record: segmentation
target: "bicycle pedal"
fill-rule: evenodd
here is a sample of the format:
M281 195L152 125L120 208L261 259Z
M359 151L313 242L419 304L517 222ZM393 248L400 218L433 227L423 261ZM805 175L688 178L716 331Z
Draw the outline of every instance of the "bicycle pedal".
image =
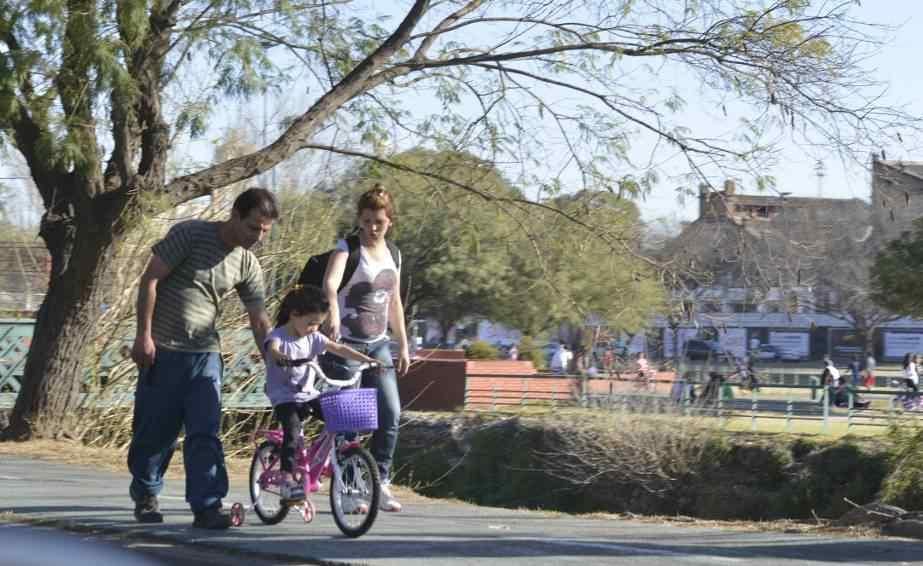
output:
M357 439L352 441L344 442L340 445L338 449L341 453L353 448L358 448L362 445Z

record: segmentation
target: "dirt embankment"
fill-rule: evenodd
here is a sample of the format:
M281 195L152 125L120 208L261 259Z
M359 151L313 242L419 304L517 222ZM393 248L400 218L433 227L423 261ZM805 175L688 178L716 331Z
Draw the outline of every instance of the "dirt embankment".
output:
M426 496L459 498L481 504L548 509L569 512L627 512L644 515L686 515L705 519L748 520L837 518L855 507L850 502L865 504L887 492L889 473L895 468L893 443L882 438L828 441L784 435L735 434L719 431L708 423L675 417L557 415L553 417L492 417L488 416L413 414L401 429L396 481L407 484ZM902 494L892 494L891 500L902 498Z

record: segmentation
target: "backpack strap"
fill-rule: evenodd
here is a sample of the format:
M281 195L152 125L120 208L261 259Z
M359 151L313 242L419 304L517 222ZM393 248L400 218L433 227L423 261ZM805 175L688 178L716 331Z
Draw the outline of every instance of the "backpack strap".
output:
M342 279L338 288L338 291L343 289L352 277L358 267L360 260L360 251L361 247L358 235L354 234L349 236L345 239L348 247L348 256ZM400 270L401 256L399 249L392 241L386 240L387 246L398 271Z
M401 264L401 254L399 249L394 242L390 240L386 240L386 244L391 254L393 260L399 273Z
M360 259L360 244L358 235L352 234L345 239L348 249L348 255L342 279L338 287L338 291L343 289L350 280L358 267Z

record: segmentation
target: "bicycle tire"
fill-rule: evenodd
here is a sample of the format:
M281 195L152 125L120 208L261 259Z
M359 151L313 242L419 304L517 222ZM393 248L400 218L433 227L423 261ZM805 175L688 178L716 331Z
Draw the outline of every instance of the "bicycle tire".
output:
M331 511L336 524L342 533L351 538L360 537L370 529L377 517L381 493L379 472L374 459L368 451L360 447L351 447L336 455L338 466L334 466L329 493ZM366 513L347 513L344 509L344 497L359 497L369 505ZM349 518L358 516L363 519L355 526L350 523Z
M277 509L273 510L263 503L263 496L264 492L259 484L260 476L266 468L263 462L270 461L269 470L281 465L281 458L279 457L280 447L272 442L264 441L259 446L254 454L251 464L249 478L249 485L251 500L255 512L263 523L269 525L277 524L285 519L290 509L288 505L282 504L280 496ZM269 458L275 454L274 461Z

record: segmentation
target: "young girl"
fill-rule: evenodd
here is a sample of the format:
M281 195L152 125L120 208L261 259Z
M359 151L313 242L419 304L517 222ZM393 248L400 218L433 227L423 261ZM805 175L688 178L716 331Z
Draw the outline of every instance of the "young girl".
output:
M350 252L347 240L340 240L329 259L324 280L324 287L331 305L331 314L325 331L332 339L338 339L380 361L384 368L392 366L388 330L390 326L398 346L396 367L401 376L407 372L410 362L409 352L400 287L400 254L394 247L396 258L385 239L396 214L390 194L377 184L358 199L357 218L360 256L358 265L347 281L343 278ZM372 453L376 460L381 478L382 496L379 509L393 512L400 511L402 507L390 490L390 470L398 438L398 427L401 408L396 375L393 369L382 369L374 383L367 383L363 375L363 386L377 387L378 394L379 427L372 436Z
M351 360L375 363L379 361L340 344L331 341L318 330L327 318L330 306L323 291L317 287L296 285L284 298L280 307L275 327L265 340L266 380L266 391L274 410L274 414L284 428L281 463L284 479L281 494L282 500L289 502L302 500L305 496L302 482L297 482L293 476L296 440L302 430L302 421L309 415L320 415L318 403L310 394L314 383L313 371L306 365L292 367L285 365L286 361L307 358L314 358L327 351Z

